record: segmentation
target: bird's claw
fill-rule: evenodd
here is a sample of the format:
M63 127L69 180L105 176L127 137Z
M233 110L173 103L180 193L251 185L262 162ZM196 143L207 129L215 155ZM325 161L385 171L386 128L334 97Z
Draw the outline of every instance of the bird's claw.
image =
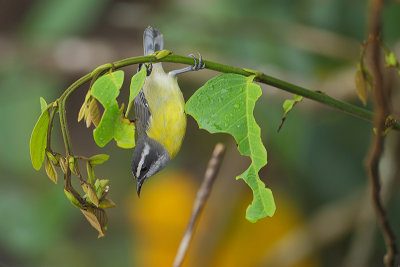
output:
M190 54L189 57L192 57L194 60L194 64L191 68L192 71L197 71L201 69L204 69L205 67L205 62L203 62L202 57L202 56L198 51L199 59L197 60L195 55L194 54Z

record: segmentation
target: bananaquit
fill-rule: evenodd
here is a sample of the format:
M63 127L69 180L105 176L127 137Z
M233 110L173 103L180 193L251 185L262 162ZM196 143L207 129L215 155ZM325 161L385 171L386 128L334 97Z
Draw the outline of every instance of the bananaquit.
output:
M139 197L141 188L145 180L161 170L176 156L180 149L186 130L186 115L184 111L184 99L177 82L177 74L201 69L205 67L200 55L198 62L193 55L189 55L194 58L195 65L165 73L161 63L150 64L148 68L148 73L144 84L134 101L136 120L136 125L138 136L136 146L133 153L131 168L136 181L137 193ZM163 36L160 31L149 26L144 33L144 54L148 55L163 49Z

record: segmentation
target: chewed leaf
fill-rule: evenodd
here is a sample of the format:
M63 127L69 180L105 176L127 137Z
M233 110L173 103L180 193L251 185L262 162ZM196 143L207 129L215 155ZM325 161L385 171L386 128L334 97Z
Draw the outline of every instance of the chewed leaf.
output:
M40 169L44 159L45 155L45 151L47 144L47 134L49 123L49 112L47 107L41 114L35 126L31 135L30 144L30 150L31 158L33 166L36 170Z
M93 85L91 89L91 95L97 99L104 107L104 112L98 127L93 132L95 142L98 146L103 147L113 138L116 140L118 146L125 148L131 148L135 146L135 141L134 134L135 128L133 123L123 117L122 111L119 107L116 99L119 94L119 90L123 84L124 74L121 70L115 72L106 74L99 78Z
M120 118L120 122L116 128L113 130L115 130L114 135L118 146L122 148L131 148L135 146L135 125L132 123L127 119Z
M124 71L115 71L117 72L108 73L102 76L96 80L92 87L91 91L91 95L98 99L102 105L106 108L114 105L118 96L120 91L119 91L122 85L124 77Z
M275 209L275 205L272 193L270 189L265 187L264 183L260 179L258 173L261 168L267 164L267 152L261 140L261 131L254 118L253 113L256 100L261 96L261 89L257 84L253 83L254 76L247 77L236 74L223 74L210 80L193 95L187 102L185 108L186 112L195 118L200 127L212 133L223 132L231 134L235 139L238 145L238 150L242 155L251 157L252 162L248 169L237 177L242 179L249 185L253 192L253 201L249 206L246 213L246 217L249 221L254 222L267 216L273 216Z

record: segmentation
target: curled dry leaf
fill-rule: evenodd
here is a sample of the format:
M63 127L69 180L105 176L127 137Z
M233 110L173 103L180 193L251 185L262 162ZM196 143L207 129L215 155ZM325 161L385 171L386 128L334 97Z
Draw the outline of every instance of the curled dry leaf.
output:
M355 78L355 82L356 92L359 98L363 104L365 106L367 102L368 93L367 90L367 84L366 82L364 73L359 69L356 73Z
M81 211L89 222L98 232L99 233L98 238L105 236L104 230L105 231L107 227L107 216L104 210L103 209L95 208L88 208L85 210L86 209L81 209Z
M63 173L67 173L68 164L67 163L67 159L63 157L61 157L59 161L61 169L62 169Z
M96 127L98 126L101 120L101 118L100 111L98 103L96 99L92 99L90 102L89 107L89 116L91 120L95 126Z

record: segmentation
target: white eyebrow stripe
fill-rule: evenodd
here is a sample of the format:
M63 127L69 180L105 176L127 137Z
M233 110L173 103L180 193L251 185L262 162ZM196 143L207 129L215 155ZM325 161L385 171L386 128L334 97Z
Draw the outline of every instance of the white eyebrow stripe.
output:
M148 172L147 171L147 176L150 177L156 173L160 166L161 162L163 162L167 156L163 155L159 157L151 166Z
M149 154L150 148L149 144L146 142L145 141L145 145L143 150L141 154L141 156L136 172L136 177L137 179L140 175L141 170L142 166L144 163L146 156Z

